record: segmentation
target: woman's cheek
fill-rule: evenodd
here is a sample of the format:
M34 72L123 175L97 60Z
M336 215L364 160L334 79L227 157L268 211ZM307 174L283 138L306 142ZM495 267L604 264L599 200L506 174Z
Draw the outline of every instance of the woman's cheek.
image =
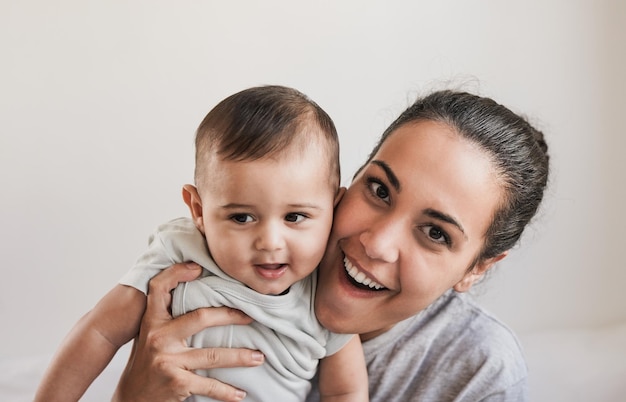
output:
M370 216L371 212L364 208L363 202L359 202L358 198L352 193L347 192L336 211L333 226L333 233L334 233L342 237L354 232L358 231L358 229L363 223Z

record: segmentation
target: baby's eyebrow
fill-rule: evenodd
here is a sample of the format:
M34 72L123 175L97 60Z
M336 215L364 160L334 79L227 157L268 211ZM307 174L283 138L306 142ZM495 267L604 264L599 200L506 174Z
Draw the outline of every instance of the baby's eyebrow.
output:
M221 206L223 208L230 208L228 209L247 207L251 207L251 205L245 204L233 203L229 203Z
M288 204L288 207L293 208L300 208L317 209L321 209L321 207L319 205L311 203L298 203L294 204Z
M219 206L222 208L225 209L249 209L254 207L254 205L248 204L233 203L230 203ZM298 209L298 208L319 209L323 209L319 205L311 203L293 203L291 204L287 204L288 207Z
M397 177L393 171L387 163L383 161L378 160L374 160L370 163L375 164L381 168L382 168L386 175L388 180L395 189L397 192L401 192L401 186L399 181Z

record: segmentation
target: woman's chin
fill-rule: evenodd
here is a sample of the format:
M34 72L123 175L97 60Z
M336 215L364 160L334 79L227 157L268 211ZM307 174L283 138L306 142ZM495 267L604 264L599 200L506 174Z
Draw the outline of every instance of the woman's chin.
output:
M319 291L315 303L315 314L317 319L322 326L332 332L339 333L344 333L343 327L346 325L346 318L343 313L339 303L334 303L334 300L325 300Z

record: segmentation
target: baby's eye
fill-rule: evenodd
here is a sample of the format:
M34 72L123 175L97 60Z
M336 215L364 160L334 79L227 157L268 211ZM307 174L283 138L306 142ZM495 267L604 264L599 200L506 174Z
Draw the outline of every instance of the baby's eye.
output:
M449 245L451 244L450 238L447 233L440 228L436 226L432 225L426 225L421 227L422 232L426 234L430 240L436 243L444 244Z
M371 193L376 197L388 203L390 194L387 187L376 179L372 178L368 178L368 186Z
M303 220L307 218L306 216L300 213L290 213L285 216L285 220L289 222L296 223L302 222Z
M252 222L253 220L252 216L248 214L235 214L230 216L230 219L235 222L241 224Z

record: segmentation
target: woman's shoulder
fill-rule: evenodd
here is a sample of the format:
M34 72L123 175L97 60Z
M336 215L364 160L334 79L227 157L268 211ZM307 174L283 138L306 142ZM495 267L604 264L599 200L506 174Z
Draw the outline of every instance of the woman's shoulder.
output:
M389 331L363 344L365 348L371 349L373 353L389 348L404 347L408 345L413 348L422 349L429 349L429 353L443 353L450 354L452 350L461 355L473 355L480 354L487 358L492 356L509 357L514 360L523 361L522 348L515 334L510 328L479 305L469 296L452 291L443 295L427 308L416 315L397 324ZM491 353L497 349L498 353Z
M388 332L363 344L370 374L388 372L402 373L404 381L392 384L396 387L406 388L407 393L417 393L424 400L448 400L439 392L457 396L463 395L472 397L458 400L480 400L489 395L503 396L504 400L509 400L509 394L522 395L526 392L527 370L520 345L514 333L503 323L487 312L469 297L452 291L443 295L424 311L398 324ZM377 384L378 392L387 387L388 378L383 383Z
M523 357L521 345L516 335L509 327L478 304L469 295L451 291L443 296L424 312L424 315L416 320L416 331L429 333L447 343L461 352L475 353L482 353L486 359L496 357L502 360L523 361Z
M457 374L472 378L473 386L466 385L478 394L474 396L482 395L486 390L507 400L526 400L528 370L521 345L516 335L509 327L478 304L469 295L452 292L446 296L437 317L431 316L432 324L441 326L435 332L441 340L437 347L441 349L443 365L458 370Z

